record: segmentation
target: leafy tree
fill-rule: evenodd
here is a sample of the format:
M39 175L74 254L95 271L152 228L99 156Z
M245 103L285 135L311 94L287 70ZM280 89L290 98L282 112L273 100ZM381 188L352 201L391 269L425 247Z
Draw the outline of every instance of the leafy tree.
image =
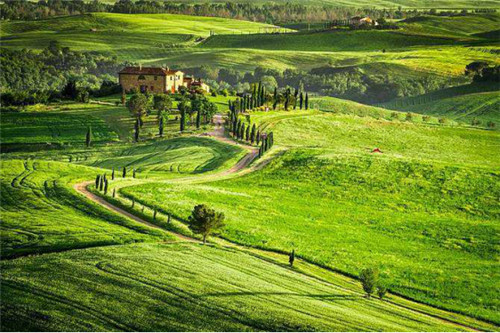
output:
M86 147L90 147L91 143L91 138L92 134L91 132L91 128L89 125L86 135Z
M143 121L143 117L145 117L150 103L148 99L144 94L138 93L139 94L134 94L127 103L127 106L129 110L133 117L139 120L138 123Z
M169 95L165 94L161 93L163 94L155 94L153 98L153 108L159 111L159 115L165 112L169 112L172 107L172 100Z
M223 227L225 217L223 213L217 212L203 204L202 204L194 207L194 208L188 220L188 226L191 231L196 234L201 234L203 238L203 243L206 244L206 238L214 231Z
M467 64L465 70L465 74L470 76L474 76L481 73L483 69L488 67L488 62L477 61Z
M293 249L289 256L289 263L292 268L295 260L295 253L294 249Z
M363 289L365 292L368 298L374 293L376 288L378 284L378 274L379 276L378 270L372 268L362 269L360 276L360 278L362 285Z

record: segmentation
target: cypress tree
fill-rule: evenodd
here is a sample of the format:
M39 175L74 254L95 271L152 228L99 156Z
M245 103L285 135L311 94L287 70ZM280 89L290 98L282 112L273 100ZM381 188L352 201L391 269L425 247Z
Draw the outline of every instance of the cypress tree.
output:
M126 176L126 167L123 167L122 179L123 178L127 177Z
M298 97L298 90L296 87L294 94L294 105L293 109L296 110Z
M277 110L276 109L278 103L278 99L277 88L275 88L273 98L273 110Z
M245 136L245 140L248 141L250 141L250 123L246 128Z
M256 136L256 142L258 146L260 143L261 137L260 130L258 130Z
M163 137L164 129L164 118L163 113L161 116L160 114L159 123L159 136L162 137Z
M236 134L238 122L236 117L234 117L233 124L233 128L232 133L233 131L233 137L237 135Z
M115 198L116 193L116 189L114 188L112 193L112 197Z
M135 199L132 199L132 203L131 208L134 208L135 203Z
M98 189L100 181L100 175L97 175L96 177L95 184L95 188Z
M183 107L181 111L180 124L180 131L183 132L185 128L186 111L185 111Z
M262 86L261 99L261 106L265 104L265 88L266 87Z
M99 190L102 191L104 190L104 177L101 177L100 179Z
M133 178L136 178L136 170L137 169L133 168Z
M304 109L303 108L303 101L304 100L303 96L304 98L303 93L302 91L300 94L300 110Z
M170 213L168 214L167 223L170 224L171 222L171 214Z
M305 102L305 109L308 110L309 108L309 102L308 93L306 93Z
M106 195L108 191L108 180L106 179L104 183L104 194Z
M263 152L266 152L268 149L268 137L266 134L266 138L263 141Z
M256 137L256 126L257 125L253 124L251 132L250 138L252 145L255 141Z
M157 220L156 219L157 214L157 210L155 206L153 214L153 221Z
M111 179L114 180L115 176L115 171L114 167L112 168Z
M196 128L199 129L201 125L201 110L199 110L197 111L196 124Z
M136 118L135 127L135 142L138 142L139 141L139 137L140 133L139 134L140 129L139 118Z
M259 150L258 157L261 158L262 156L262 148L264 147L260 146L259 145Z
M289 256L289 263L292 268L294 263L295 257L295 253L294 249L293 249Z
M90 147L91 143L91 128L89 125L86 135L86 147Z
M243 140L245 131L245 125L246 124L242 123L239 134L239 137L237 137L241 140Z

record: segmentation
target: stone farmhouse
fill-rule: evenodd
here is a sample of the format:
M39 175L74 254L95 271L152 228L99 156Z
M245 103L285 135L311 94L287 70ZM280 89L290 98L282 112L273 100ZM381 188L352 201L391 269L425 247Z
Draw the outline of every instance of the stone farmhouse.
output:
M365 17L355 16L357 17L354 17L350 18L349 23L352 25L360 26L363 25L378 25L378 23L374 20L367 16Z
M145 67L139 66L137 67L124 67L119 73L119 82L123 90L127 92L134 89L143 93L147 92L156 93L174 93L178 92L180 87L184 87L190 90L195 90L200 89L205 92L209 93L209 87L199 79L199 80L186 76L184 72L168 68L156 67Z

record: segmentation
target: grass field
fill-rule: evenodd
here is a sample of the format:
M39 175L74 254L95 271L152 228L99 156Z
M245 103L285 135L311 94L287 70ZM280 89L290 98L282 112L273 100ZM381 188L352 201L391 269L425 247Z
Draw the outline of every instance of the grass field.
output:
M2 330L18 330L25 329L62 331L66 330L185 331L245 331L249 330L286 331L340 331L363 330L396 331L456 331L464 328L375 299L368 300L361 296L360 288L337 279L332 281L320 280L301 274L277 264L237 251L190 244L143 244L72 251L60 254L2 262ZM27 327L26 318L31 318Z
M428 125L348 115L348 110L332 114L312 111L252 114L252 121L274 130L278 150L286 149L286 153L262 170L238 179L191 185L148 184L121 189L126 196L154 205L186 219L192 206L205 201L229 217L223 236L240 243L288 252L293 248L304 258L356 275L360 268L367 266L379 266L390 289L425 302L499 323L496 309L499 305L494 296L498 291L495 259L499 249L491 237L498 234L499 207L495 198L499 195L498 150L500 139L499 133L448 126ZM369 153L377 146L385 153L379 156ZM337 108L348 108L339 103Z

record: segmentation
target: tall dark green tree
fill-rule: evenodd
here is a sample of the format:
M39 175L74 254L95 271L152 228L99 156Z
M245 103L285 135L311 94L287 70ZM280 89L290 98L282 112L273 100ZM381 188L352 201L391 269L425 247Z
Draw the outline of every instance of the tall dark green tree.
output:
M289 256L289 263L292 268L295 260L295 252L293 248L292 251Z
M256 139L256 126L257 125L253 124L251 132L250 139L250 140L253 145Z
M185 129L186 121L186 115L190 109L190 105L189 105L187 100L185 99L184 99L180 101L178 105L178 108L181 114L180 121L180 130L182 133Z
M134 131L135 135L134 136L135 142L137 142L139 141L140 131L140 122L139 118L136 118L136 119L134 127L135 133Z
M104 194L106 195L108 191L108 180L106 179L104 183Z
M159 131L159 136L162 137L163 137L164 129L164 125L165 119L163 115L164 114L161 114L158 121Z
M293 108L295 111L297 107L298 97L299 90L296 87L294 94L294 106Z
M273 98L273 110L276 110L278 103L278 95L276 86L274 91Z
M86 147L90 147L91 143L91 137L92 135L91 128L89 125L86 135Z
M305 110L308 110L309 108L309 99L308 94L306 91L305 102Z
M202 110L198 110L197 112L196 123L196 128L199 129L201 125L201 114Z
M111 179L114 180L115 176L115 168L114 167L112 168Z
M256 136L256 141L257 145L259 145L261 140L261 135L260 130L258 130Z
M100 182L100 175L97 175L96 178L95 182L95 186L96 190L98 189Z
M99 188L100 191L103 191L104 189L104 177L103 175L100 179Z
M245 139L246 141L250 141L250 123L246 128L245 135Z
M125 178L127 173L126 167L123 167L122 176L122 178Z
M378 274L379 276L378 270L370 268L368 268L361 271L360 278L362 285L364 291L365 291L367 298L369 298L375 291L378 284Z
M302 111L303 107L304 96L302 91L300 94L300 111L301 109Z

